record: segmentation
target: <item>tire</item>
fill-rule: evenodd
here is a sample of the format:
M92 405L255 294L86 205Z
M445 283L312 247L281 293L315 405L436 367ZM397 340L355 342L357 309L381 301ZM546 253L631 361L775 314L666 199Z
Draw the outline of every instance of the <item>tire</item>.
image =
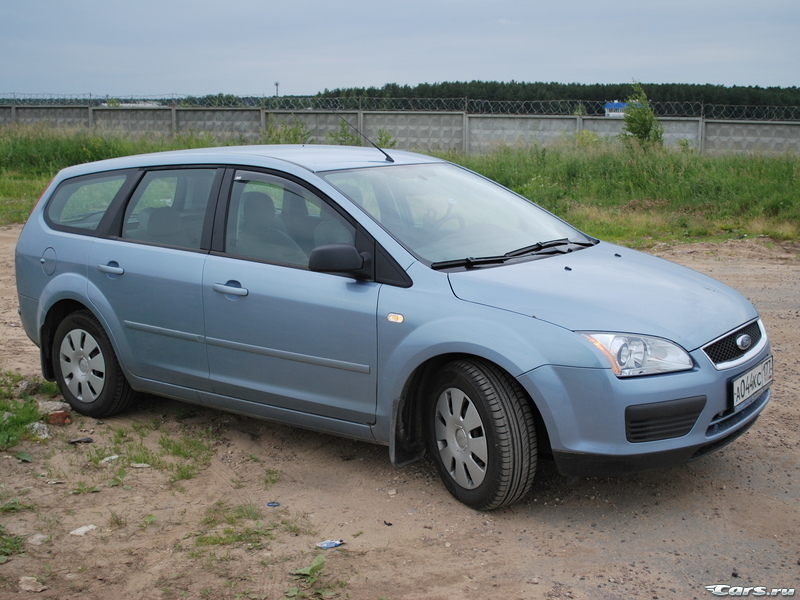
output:
M527 396L519 385L496 366L480 361L460 360L446 364L434 377L426 402L425 429L427 444L445 486L456 499L477 510L490 510L515 503L531 490L537 466L537 444L534 417Z
M107 417L121 412L133 401L134 393L126 380L109 339L99 322L90 311L80 311L68 315L59 325L54 336L52 352L53 367L59 387L65 400L79 413L96 418Z

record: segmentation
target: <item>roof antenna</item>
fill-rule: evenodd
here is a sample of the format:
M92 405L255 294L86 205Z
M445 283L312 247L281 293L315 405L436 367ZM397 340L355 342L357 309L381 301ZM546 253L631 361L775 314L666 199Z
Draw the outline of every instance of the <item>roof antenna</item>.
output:
M394 159L384 150L378 146L362 132L348 121L333 107L333 112L343 121L349 126L360 136L376 149L380 151L385 157L387 162L395 163Z

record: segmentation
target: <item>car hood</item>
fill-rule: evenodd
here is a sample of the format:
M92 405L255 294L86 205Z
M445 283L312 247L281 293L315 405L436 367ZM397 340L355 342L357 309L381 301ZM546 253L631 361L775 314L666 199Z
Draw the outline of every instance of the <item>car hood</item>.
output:
M728 286L692 270L640 252L601 242L596 246L570 253L491 268L480 268L449 274L452 290L457 297L463 300L535 317L574 331L596 331L623 332L657 336L671 340L691 351L756 317L757 312L750 302Z

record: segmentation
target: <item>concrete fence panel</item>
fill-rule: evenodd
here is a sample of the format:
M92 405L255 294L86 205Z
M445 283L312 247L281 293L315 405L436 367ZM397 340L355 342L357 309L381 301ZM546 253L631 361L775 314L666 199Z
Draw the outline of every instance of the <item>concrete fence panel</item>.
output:
M15 108L8 106L0 106L0 126L11 124L14 120L14 116Z
M466 151L471 154L480 154L488 151L493 147L505 144L537 144L546 146L560 137L576 133L578 129L578 119L574 117L546 117L473 115L468 118L469 134Z
M617 118L591 117L581 117L582 126L582 130L593 133L602 138L610 138L618 136L622 131L624 123L623 119Z
M180 108L175 110L175 128L178 133L200 132L209 133L216 139L221 140L235 138L247 142L257 141L262 131L262 111L258 109L196 109Z
M59 129L75 129L80 128L85 129L91 125L89 111L83 107L25 107L14 107L14 122L26 125L38 125L42 124Z
M173 116L172 110L168 108L137 108L133 109L103 108L94 108L90 110L92 125L99 130L136 136L160 134L169 134L174 131Z
M685 141L691 148L700 148L702 143L701 132L701 119L676 118L674 119L662 119L660 122L664 128L663 138L666 145L671 146L677 146Z
M359 120L360 116L358 112L348 112L334 113L310 111L298 111L294 112L288 111L268 111L265 117L265 123L274 122L282 123L290 127L299 123L310 132L312 143L321 144L331 143L329 135L339 131L342 117L354 126L359 128ZM353 134L356 133L350 129Z
M800 123L794 122L754 122L732 121L705 121L704 149L710 152L766 152L770 153L783 152L800 152Z
M409 150L465 150L465 126L463 113L430 112L364 112L363 131L373 142L377 141L379 130L384 128L397 142L395 148Z

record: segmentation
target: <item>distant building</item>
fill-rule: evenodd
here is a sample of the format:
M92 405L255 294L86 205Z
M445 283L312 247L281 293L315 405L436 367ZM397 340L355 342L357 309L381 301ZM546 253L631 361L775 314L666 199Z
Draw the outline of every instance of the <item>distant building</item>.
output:
M624 102L616 101L611 102L607 102L604 106L605 112L605 117L620 118L624 118L624 112L628 105Z

